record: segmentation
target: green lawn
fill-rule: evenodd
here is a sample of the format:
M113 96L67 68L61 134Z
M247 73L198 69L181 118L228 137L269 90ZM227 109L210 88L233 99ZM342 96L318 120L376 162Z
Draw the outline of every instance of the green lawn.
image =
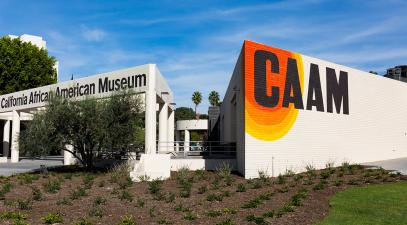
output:
M407 224L407 182L400 182L398 183L379 185L374 185L367 187L352 188L339 193L332 197L330 201L331 209L329 215L321 222L317 225L338 224L350 225L354 224L361 225L367 224L372 225L393 225L391 224L398 225Z

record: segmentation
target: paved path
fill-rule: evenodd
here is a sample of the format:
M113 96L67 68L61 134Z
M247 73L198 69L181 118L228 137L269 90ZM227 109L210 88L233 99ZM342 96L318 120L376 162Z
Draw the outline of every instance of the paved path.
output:
M63 165L63 158L59 157L51 157L53 158L41 159L21 159L20 162L16 163L0 163L0 176L8 176L19 173L29 172L34 171L39 169L41 165L45 165L46 167L50 167Z
M395 170L407 175L407 157L405 158L401 158L389 160L378 161L366 163L363 163L363 165L367 165L380 166L387 170Z

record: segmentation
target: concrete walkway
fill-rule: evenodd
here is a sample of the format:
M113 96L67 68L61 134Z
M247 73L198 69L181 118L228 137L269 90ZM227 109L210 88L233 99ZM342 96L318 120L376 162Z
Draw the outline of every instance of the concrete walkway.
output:
M387 170L395 170L407 175L407 157L405 158L400 158L388 160L379 161L364 163L361 165L369 165L373 166L382 167Z
M14 174L29 172L35 171L39 169L41 165L45 165L46 167L50 167L59 166L63 165L63 158L61 157L48 157L44 159L22 159L17 163L0 163L0 176L10 176Z

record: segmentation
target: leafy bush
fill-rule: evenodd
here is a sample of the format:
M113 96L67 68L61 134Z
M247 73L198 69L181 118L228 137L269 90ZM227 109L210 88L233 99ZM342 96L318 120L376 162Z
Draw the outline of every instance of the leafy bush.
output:
M264 217L273 218L274 216L274 211L267 211L269 212L265 212L262 216Z
M61 186L61 185L60 181L56 180L48 180L47 182L43 184L43 188L45 192L49 193L53 193L53 194L58 192L60 190Z
M190 212L191 211L190 208L182 206L184 205L180 203L181 204L179 204L175 207L175 211L182 212Z
M223 211L224 214L236 214L236 210L234 209L228 208L224 208Z
M336 180L334 184L336 186L341 186L343 184L343 180Z
M119 223L116 224L119 225L135 225L138 223L136 223L134 218L132 217L134 216L129 215L131 216L126 215L122 217Z
M242 205L244 206L240 207L246 209L249 208L257 208L261 203L262 205L262 200L260 198L256 198L252 200L251 200L248 202Z
M59 213L49 213L47 216L43 217L42 218L42 219L45 224L49 224L62 223L63 221L63 216Z
M313 187L313 190L323 190L325 188L325 184L322 182L321 182L317 184Z

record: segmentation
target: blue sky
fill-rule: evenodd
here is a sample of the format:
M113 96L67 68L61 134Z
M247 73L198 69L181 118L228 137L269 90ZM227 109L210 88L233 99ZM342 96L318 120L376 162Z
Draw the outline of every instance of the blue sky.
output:
M212 90L217 90L223 97L244 38L364 70L373 70L383 74L386 68L401 64L407 64L407 0L350 1L309 0L297 1L117 1L15 1L1 0L0 5L0 35L14 34L19 35L26 33L44 37L50 54L56 57L60 63L60 81L69 80L72 74L77 78L102 72L149 63L156 63L174 91L177 105L193 107L191 96L193 91L198 90L204 94L204 103L198 107L198 111L205 112L208 106L207 95Z

